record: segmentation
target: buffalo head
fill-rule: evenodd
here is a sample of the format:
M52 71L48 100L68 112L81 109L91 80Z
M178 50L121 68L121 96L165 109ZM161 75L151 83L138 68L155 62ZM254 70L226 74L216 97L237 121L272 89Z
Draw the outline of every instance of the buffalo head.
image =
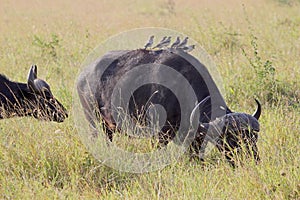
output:
M2 77L0 81L0 118L7 118L15 116L32 116L38 119L46 120L50 121L63 122L66 117L67 119L67 112L63 105L54 97L52 93L49 85L43 80L37 78L37 66L33 65L29 71L28 77L27 84L14 82Z
M258 134L260 130L260 126L258 120L261 114L261 106L259 101L255 99L257 104L257 108L253 115L242 113L230 112L208 123L200 123L198 130L200 135L203 137L207 136L208 139L215 144L220 152L225 155L226 159L234 166L234 153L240 153L244 152L249 156L253 156L257 163L260 159L257 146ZM200 104L204 104L210 97L206 97ZM192 117L194 113L190 116Z
M27 105L32 112L32 115L36 118L46 120L52 120L58 122L63 122L66 117L68 116L66 110L62 104L56 99L55 98L52 93L49 85L43 80L37 78L37 66L33 65L29 71L27 84L29 91L30 91L28 96L31 98L26 98L27 104Z

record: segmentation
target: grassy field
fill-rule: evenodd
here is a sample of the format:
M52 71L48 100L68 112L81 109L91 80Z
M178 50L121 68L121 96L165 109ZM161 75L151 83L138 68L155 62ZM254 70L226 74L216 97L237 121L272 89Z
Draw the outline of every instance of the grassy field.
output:
M191 160L186 154L176 162L160 171L141 174L122 173L104 166L93 157L82 143L75 128L72 114L64 123L44 122L28 118L5 119L0 121L0 199L167 199L300 199L300 54L300 1L294 0L235 1L181 0L176 1L168 0L139 1L135 0L98 1L94 0L82 1L33 1L16 1L0 0L0 72L13 80L25 83L30 65L37 63L39 76L47 80L54 94L67 108L71 111L74 85L81 64L91 50L112 35L134 28L155 26L169 28L185 33L197 41L213 58L223 79L226 95L225 99L232 110L250 113L254 111L255 104L253 98L257 97L263 104L263 112L260 120L261 128L258 145L262 161L259 165L248 162L234 170L216 152L208 156L204 164Z

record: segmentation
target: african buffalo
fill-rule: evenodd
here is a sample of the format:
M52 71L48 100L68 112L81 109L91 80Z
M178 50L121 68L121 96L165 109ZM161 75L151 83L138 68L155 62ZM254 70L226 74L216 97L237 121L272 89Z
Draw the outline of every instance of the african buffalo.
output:
M245 143L249 155L253 155L258 162L259 158L256 142L259 129L259 124L258 120L261 113L261 104L256 100L258 105L257 109L253 115L233 112L227 107L218 89L208 71L196 58L185 52L178 50L152 50L138 49L136 50L128 50L112 51L107 53L102 57L87 66L79 76L77 84L77 89L86 117L90 124L94 126L100 120L102 120L109 140L112 141L114 131L119 128L113 114L116 108L112 103L112 96L118 82L122 80L121 86L140 81L139 79L147 79L148 83L138 88L132 93L128 104L121 106L123 110L128 110L131 117L139 120L152 105L159 105L163 106L166 112L166 119L164 125L160 128L159 139L160 143L166 144L175 137L182 123L184 127L184 130L188 131L189 126L195 116L195 109L199 107L200 113L197 117L199 124L194 140L191 144L191 148L198 154L207 136L212 139L217 147L226 157L230 163L232 163L233 149L240 150ZM195 93L197 102L202 102L195 107L195 102L188 104L187 113L182 113L183 108L179 101L178 96L184 100L183 102L190 102L191 98L187 92L187 89L182 86L182 82L177 81L179 76L184 77ZM179 73L178 77L168 77L169 73L164 73L159 66L166 66ZM140 77L124 76L129 72L136 70L141 72ZM167 81L170 82L171 87L175 88L175 92L161 84ZM200 66L202 72L200 75L194 66L195 64ZM149 64L154 68L142 73L143 68L147 68ZM223 115L217 115L213 114L218 108Z
M50 86L43 80L37 78L37 66L33 65L29 71L27 83L20 83L11 81L3 75L0 75L0 119L13 117L16 116L32 116L38 119L60 122L63 122L68 116L67 112L63 105L54 97L50 89Z

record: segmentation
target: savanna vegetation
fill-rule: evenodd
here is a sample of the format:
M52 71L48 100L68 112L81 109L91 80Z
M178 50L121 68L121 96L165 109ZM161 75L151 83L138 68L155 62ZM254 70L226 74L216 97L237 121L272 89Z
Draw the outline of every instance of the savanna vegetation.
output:
M234 170L216 151L209 154L204 163L189 159L189 155L184 155L176 162L159 171L140 174L135 174L120 172L105 166L91 155L81 141L74 124L72 112L64 123L45 122L30 118L17 118L0 120L0 199L230 199L300 199L300 50L300 0L227 1L167 0L139 1L135 0L97 1L68 1L16 1L0 0L0 72L13 80L25 83L28 69L33 63L39 66L39 76L47 80L55 96L71 111L76 78L80 70L80 66L91 50L109 37L120 32L135 28L146 27L165 27L185 33L198 42L212 57L222 77L226 93L225 99L231 109L242 112L253 113L255 105L254 96L262 102L261 130L258 143L261 159L259 166L248 160Z

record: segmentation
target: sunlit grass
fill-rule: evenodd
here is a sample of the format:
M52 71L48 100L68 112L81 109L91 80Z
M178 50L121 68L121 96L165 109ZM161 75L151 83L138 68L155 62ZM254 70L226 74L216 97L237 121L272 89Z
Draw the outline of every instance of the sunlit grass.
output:
M194 0L184 1L172 1L156 0L152 2L132 1L84 1L80 2L66 1L17 2L0 0L0 20L0 71L12 80L26 83L27 73L31 64L37 64L39 76L49 83L56 98L71 111L74 86L81 64L92 49L109 36L133 28L148 26L155 26L171 28L183 32L199 42L213 58L223 79L226 90L226 99L229 107L236 111L252 113L255 107L254 96L262 101L263 109L260 121L261 125L258 146L262 160L259 166L250 161L234 169L215 151L208 155L204 163L191 159L185 154L178 161L160 171L141 174L134 174L119 172L105 166L93 158L81 141L75 128L72 114L64 123L44 122L28 118L5 119L0 121L0 198L9 199L43 199L64 198L77 199L81 198L94 199L228 199L300 199L300 193L300 145L300 109L299 103L300 89L300 63L299 59L300 45L300 8L299 1L249 1L243 5L240 1L198 1ZM268 85L261 85L259 77L248 58L255 59L253 44L253 36L257 37L255 41L262 64L269 60L275 69L275 76L279 88L276 92L277 101L267 101ZM130 150L135 147L126 146Z

